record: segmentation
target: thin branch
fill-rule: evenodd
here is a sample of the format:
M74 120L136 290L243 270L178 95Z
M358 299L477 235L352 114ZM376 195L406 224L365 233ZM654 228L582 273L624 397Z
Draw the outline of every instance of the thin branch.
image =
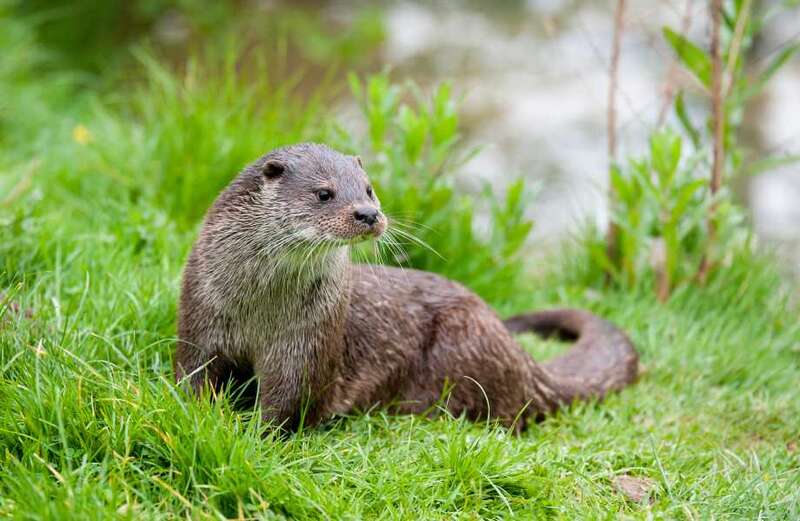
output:
M711 47L712 63L712 114L714 135L712 177L710 186L712 196L716 195L721 186L724 161L724 120L722 83L723 79L722 57L720 39L720 33L722 6L722 0L712 0L712 43Z
M609 73L609 83L607 105L607 122L608 154L610 166L616 163L617 153L616 105L618 85L619 58L623 28L625 7L625 0L617 0L617 3L614 16L614 27L611 58Z
M724 162L725 163L724 134L723 87L723 68L720 44L720 33L722 9L722 0L712 0L711 5L712 34L711 39L712 80L711 91L713 138L713 157L711 177L709 187L712 200L710 205L707 224L708 232L706 251L698 271L698 278L701 283L706 281L711 265L710 255L717 237L717 225L716 221L717 205L716 197L721 187Z
M677 60L673 57L670 61L663 90L664 98L662 105L659 112L657 127L662 127L666 121L667 115L674 99L676 87L675 85L679 70L679 65ZM685 9L681 21L680 31L683 36L687 35L691 26L693 10L692 11L693 0L686 0Z
M614 27L611 58L609 73L609 81L607 105L607 128L609 172L615 167L617 160L617 139L616 104L618 85L619 59L622 35L624 27L625 0L617 0L614 18ZM609 215L609 222L607 234L607 254L609 259L613 264L617 258L617 247L619 230L611 215L612 214L616 198L613 187L609 179L608 199Z

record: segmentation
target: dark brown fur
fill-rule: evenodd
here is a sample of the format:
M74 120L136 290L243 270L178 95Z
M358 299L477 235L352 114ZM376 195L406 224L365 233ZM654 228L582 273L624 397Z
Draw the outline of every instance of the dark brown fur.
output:
M434 274L413 270L349 263L348 243L381 235L386 225L376 197L367 191L368 180L357 158L345 156L320 145L302 144L273 151L245 169L218 198L208 215L185 269L180 305L176 371L178 380L187 378L198 394L206 383L217 389L232 380L241 383L254 375L263 417L292 429L302 422L313 425L335 414L382 405L403 413L426 413L442 399L450 413L475 419L493 418L521 430L530 418L538 418L573 400L600 397L635 380L638 357L629 339L615 326L583 310L555 310L516 316L504 322L478 297L462 286ZM568 353L542 365L536 363L516 342L511 334L524 331L564 335L578 340ZM357 210L378 212L372 225L353 217ZM321 202L321 188L334 192L335 199Z

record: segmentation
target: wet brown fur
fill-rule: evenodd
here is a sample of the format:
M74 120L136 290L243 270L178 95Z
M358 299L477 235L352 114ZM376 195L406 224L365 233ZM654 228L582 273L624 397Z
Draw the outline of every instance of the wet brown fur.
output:
M177 348L175 360L176 378L187 379L199 394L206 384L217 390L228 383L243 384L251 378L264 418L292 430L300 424L313 425L336 414L385 405L399 413L425 413L441 402L454 416L463 414L474 420L493 418L520 431L526 423L577 399L599 398L634 381L637 371L637 353L625 334L613 325L585 311L564 309L525 314L503 321L477 296L457 283L434 274L414 270L349 263L348 243L381 234L387 223L381 212L372 226L353 219L353 209L380 209L377 197L367 192L368 180L357 158L342 155L322 145L302 144L273 151L246 168L219 197L210 210L185 268L180 304ZM538 365L516 342L511 334L526 331L576 338L576 344L564 355ZM332 189L337 198L323 203L318 197L319 189Z

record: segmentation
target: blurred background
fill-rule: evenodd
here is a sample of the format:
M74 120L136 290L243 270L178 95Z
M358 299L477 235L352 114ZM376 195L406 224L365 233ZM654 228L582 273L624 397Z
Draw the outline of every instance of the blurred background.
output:
M338 119L350 132L366 132L346 83L348 71L364 74L389 69L395 83L411 78L423 92L446 80L460 103L462 144L479 150L455 169L458 189L478 194L487 182L502 191L513 180L523 176L537 195L526 211L536 224L530 240L536 250L544 249L589 220L603 225L607 218L605 197L607 170L606 105L615 2L594 0L460 1L438 2L379 2L238 0L218 2L147 0L129 2L53 1L29 0L24 2L5 2L4 14L29 21L47 70L34 73L43 75L56 69L68 71L80 88L104 93L107 99L124 86L140 82L136 55L142 50L177 69L185 68L187 57L211 53L235 41L238 47L236 67L247 69L253 55L266 55L272 70L292 79L294 92L309 100L323 90ZM674 92L685 89L690 113L703 111L707 101L696 81L677 64L660 31L664 25L679 29L698 43L709 39L707 2L693 0L628 1L621 43L617 116L620 156L635 155L645 149L650 131L662 122ZM778 249L786 273L800 274L800 165L791 162L758 175L738 174L733 183L737 197L748 210L759 237ZM775 77L761 96L750 102L744 114L742 145L748 157L791 156L800 152L800 60L794 59ZM746 64L756 68L800 38L800 11L783 1L765 0L755 3L761 11L780 6L783 11L771 18L747 53Z

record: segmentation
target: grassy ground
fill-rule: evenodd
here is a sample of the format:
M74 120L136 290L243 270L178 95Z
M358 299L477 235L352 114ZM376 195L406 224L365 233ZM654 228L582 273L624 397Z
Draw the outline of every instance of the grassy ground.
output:
M464 272L453 259L480 258L486 248L470 253L471 238L441 222L426 238L447 259L430 265L473 286L503 314L551 305L587 306L626 327L640 350L645 371L639 384L598 404L578 404L515 437L496 427L447 418L391 417L376 409L283 439L260 437L261 427L254 415L231 410L226 401L199 404L173 383L171 369L179 275L202 213L214 194L243 164L274 145L312 138L351 144L326 111L324 96L302 102L285 84L258 80L239 84L223 62L218 76L197 68L178 78L143 54L137 69L144 80L123 92L81 94L84 79L68 74L34 75L28 63L2 62L0 89L7 104L0 119L0 292L0 516L28 519L174 518L179 517L474 519L481 518L593 518L784 519L800 518L800 398L800 325L769 259L739 253L702 289L681 289L665 306L654 301L651 288L622 292L595 284L585 251L571 250L529 276L512 267L527 260L500 238L496 269L487 269L488 259ZM635 503L616 491L612 481L619 474L651 479L650 501ZM3 23L4 47L22 56L35 50L25 26ZM548 356L562 347L525 338L525 345L537 356ZM451 201L441 208L464 217L464 201ZM418 201L405 202L396 209L412 211ZM389 190L383 200L406 196Z

